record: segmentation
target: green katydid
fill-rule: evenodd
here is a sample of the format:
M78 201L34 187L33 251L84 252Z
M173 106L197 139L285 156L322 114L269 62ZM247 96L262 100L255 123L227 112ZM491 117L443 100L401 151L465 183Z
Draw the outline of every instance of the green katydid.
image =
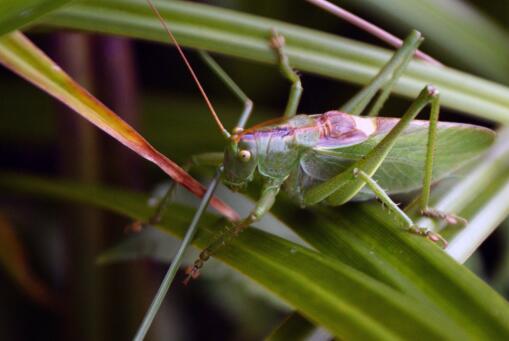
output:
M377 117L393 86L417 50L422 40L420 33L413 31L375 78L355 96L337 110L315 115L296 114L303 89L299 76L291 67L284 49L284 37L275 32L268 32L268 42L275 52L280 71L292 84L286 109L282 117L245 130L244 126L252 111L252 102L208 54L199 52L203 59L244 103L244 111L235 129L230 133L224 128L211 106L207 97L169 29L152 4L148 1L182 55L226 140L225 154L211 153L194 156L187 166L212 165L219 166L219 171L203 199L186 236L184 246L190 242L201 214L206 207L221 174L224 183L232 189L239 190L248 184L256 174L263 180L262 191L253 211L244 219L226 226L223 232L205 249L187 272L186 282L196 277L206 261L241 232L269 211L282 187L302 206L321 204L337 206L352 200L365 200L377 197L393 214L400 225L408 231L422 235L434 242L447 243L439 234L416 225L391 199L388 194L412 191L422 187L420 213L428 217L443 219L452 224L462 222L461 218L449 213L437 211L428 206L431 184L481 154L494 140L494 133L489 129L467 124L439 122L439 91L430 85L426 85L400 119ZM176 271L173 263L137 335L137 339L143 338ZM150 223L158 222L175 186L171 187ZM414 120L428 104L431 108L429 121ZM366 116L360 116L372 101L372 105ZM460 143L466 139L476 142L466 145ZM445 140L458 142L445 146ZM183 247L175 259L180 259Z
M437 211L428 206L431 183L479 154L492 143L494 135L491 130L471 125L438 122L439 106L439 92L431 85L426 86L401 119L357 116L365 109L383 84L383 90L373 105L370 115L377 114L391 89L392 84L404 69L422 40L419 33L415 31L408 36L403 45L373 81L355 97L340 109L316 115L296 115L297 107L302 91L299 77L290 66L283 48L284 44L283 37L274 32L270 43L277 53L281 72L293 83L289 101L284 115L280 120L263 124L247 130L237 128L228 140L222 162L224 167L224 184L233 189L240 189L248 184L256 172L263 180L262 193L253 211L243 220L228 227L224 233L200 254L199 258L188 272L186 281L197 276L205 261L244 229L262 217L272 206L282 186L303 207L320 203L333 206L341 205L353 199L364 200L376 197L383 202L407 230L425 236L435 242L447 243L439 234L418 226L390 199L387 193L409 192L423 186L420 208L421 215L444 219L451 223L457 223L463 220L451 214ZM433 167L436 142L450 135L457 135L459 140L468 137L478 140L475 151L469 146L467 151L461 144L448 147L440 152L448 155ZM415 121L415 117L428 104L431 108L430 121ZM414 171L419 163L425 168L422 172ZM385 78L385 82L378 81Z

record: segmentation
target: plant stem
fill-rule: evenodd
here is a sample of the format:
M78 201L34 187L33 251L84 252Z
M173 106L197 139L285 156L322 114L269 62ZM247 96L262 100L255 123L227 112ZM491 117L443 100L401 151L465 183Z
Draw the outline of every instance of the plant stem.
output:
M185 252L192 241L198 229L198 223L209 203L217 186L223 169L221 165L217 170L216 174L203 197L190 225L174 258L150 306L134 339L134 340L139 341L144 340L147 333L172 283L176 273L180 266Z

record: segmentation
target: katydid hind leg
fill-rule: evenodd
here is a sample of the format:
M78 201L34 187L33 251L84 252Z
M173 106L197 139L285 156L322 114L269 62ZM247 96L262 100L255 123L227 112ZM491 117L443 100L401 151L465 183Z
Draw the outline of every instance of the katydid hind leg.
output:
M377 183L375 180L362 170L355 168L353 171L355 177L361 179L373 192L376 196L389 211L394 214L395 217L401 225L404 228L408 231L419 235L424 236L435 243L441 243L443 247L446 247L448 243L441 235L427 228L417 226L408 216L389 196Z
M422 41L420 33L416 31L412 31L404 41L402 46L395 52L387 63L383 67L373 79L346 103L339 108L340 111L346 112L355 115L360 115L376 95L380 89L384 89L373 106L373 109L370 115L377 114L389 95L395 82L413 56Z
M309 188L304 195L304 202L306 206L314 204L323 201L332 206L337 206L345 203L354 197L365 185L364 181L354 176L353 169L360 169L371 177L376 172L396 142L398 138L405 129L424 107L430 103L434 97L438 97L438 92L433 86L429 85L422 90L417 98L412 103L408 109L399 121L383 139L362 159L354 163L343 172L322 183Z
M270 46L273 48L277 55L279 67L282 74L286 78L292 83L288 100L284 114L284 117L291 117L296 115L302 94L303 90L302 83L299 75L290 65L288 56L284 50L285 42L285 37L273 29L270 41Z
M437 125L439 120L440 104L439 96L435 96L431 102L431 109L429 121L426 157L424 167L424 174L422 190L419 203L419 213L422 215L430 218L442 220L452 225L459 224L465 224L468 222L463 218L451 213L440 211L429 206L429 201L431 189L432 178L432 174L436 142L437 131Z

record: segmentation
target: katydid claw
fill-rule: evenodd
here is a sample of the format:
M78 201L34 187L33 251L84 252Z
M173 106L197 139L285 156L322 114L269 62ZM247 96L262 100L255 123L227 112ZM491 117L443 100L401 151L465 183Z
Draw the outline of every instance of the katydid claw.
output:
M438 89L434 86L430 84L426 86L426 88L430 96L438 96L439 94L439 93Z
M270 41L271 47L277 50L278 50L282 49L285 44L285 40L284 36L280 34L273 28L271 32L272 35Z
M183 281L182 283L187 286L191 280L194 280L198 278L200 274L199 268L198 268L195 266L190 266L185 269L186 277Z
M441 235L430 230L427 230L426 237L429 240L436 244L440 244L438 243L440 242L442 248L447 248L448 244L447 240L441 236Z
M430 230L430 229L417 226L410 227L410 231L414 233L425 237L429 240L445 249L448 245L448 244L447 240L440 235L440 234Z

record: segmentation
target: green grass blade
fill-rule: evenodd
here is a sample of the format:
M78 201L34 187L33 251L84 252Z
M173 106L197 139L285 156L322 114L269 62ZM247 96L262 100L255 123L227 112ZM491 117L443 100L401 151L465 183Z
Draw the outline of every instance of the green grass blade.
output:
M70 0L2 0L0 3L0 35L4 34L19 28L48 13L72 1Z
M275 63L275 57L268 44L271 29L275 28L287 38L287 52L293 66L302 71L363 84L369 81L389 58L393 52L321 32L273 20L201 4L177 1L165 2L160 1L155 3L164 17L169 21L171 28L182 45L211 51L266 63ZM401 95L414 98L426 83L432 83L440 90L443 105L477 116L505 123L509 122L509 88L450 68L432 66L415 60L409 66L403 77L397 83L394 91ZM55 27L65 27L152 40L167 43L168 38L143 0L93 0L75 4L52 15L41 23Z
M410 338L418 335L424 338L462 339L466 337L467 327L457 322L429 302L405 294L396 288L385 284L327 255L323 255L255 229L250 229L217 256L220 259L247 275L300 311L313 322L324 326L336 336L354 339L379 339ZM144 219L151 213L144 203L144 197L125 192L64 182L55 182L34 178L4 174L0 178L2 188L93 204L138 219ZM478 290L475 295L484 299L486 308L475 313L479 329L485 326L483 337L487 338L493 333L509 336L508 323L500 324L500 320L508 319L509 313L507 304L485 285L478 285L481 281L451 260L433 245L426 244L424 250L444 259L453 279L459 273L468 273L469 284ZM163 220L161 228L182 237L192 211L186 207L174 206L169 214L172 218ZM194 244L203 248L221 226L214 218L207 214ZM435 263L422 267L417 266L416 271L420 272L420 281L433 281L429 274ZM397 255L401 252L398 245L383 245ZM362 232L366 226L360 219L358 229ZM411 238L398 231L401 241ZM465 304L476 300L467 295ZM449 304L458 304L454 295ZM374 226L386 230L374 221L370 220ZM401 256L410 256L409 252ZM419 239L418 244L424 242Z
M496 80L505 81L509 80L509 47L507 43L509 36L499 24L466 1L409 0L393 0L379 1L375 0L357 1L342 1L353 8L358 8L368 12L372 15L381 18L390 25L402 27L406 30L416 29L422 32L429 40L426 45L441 55L447 54L450 60L465 65L472 70L476 70Z

